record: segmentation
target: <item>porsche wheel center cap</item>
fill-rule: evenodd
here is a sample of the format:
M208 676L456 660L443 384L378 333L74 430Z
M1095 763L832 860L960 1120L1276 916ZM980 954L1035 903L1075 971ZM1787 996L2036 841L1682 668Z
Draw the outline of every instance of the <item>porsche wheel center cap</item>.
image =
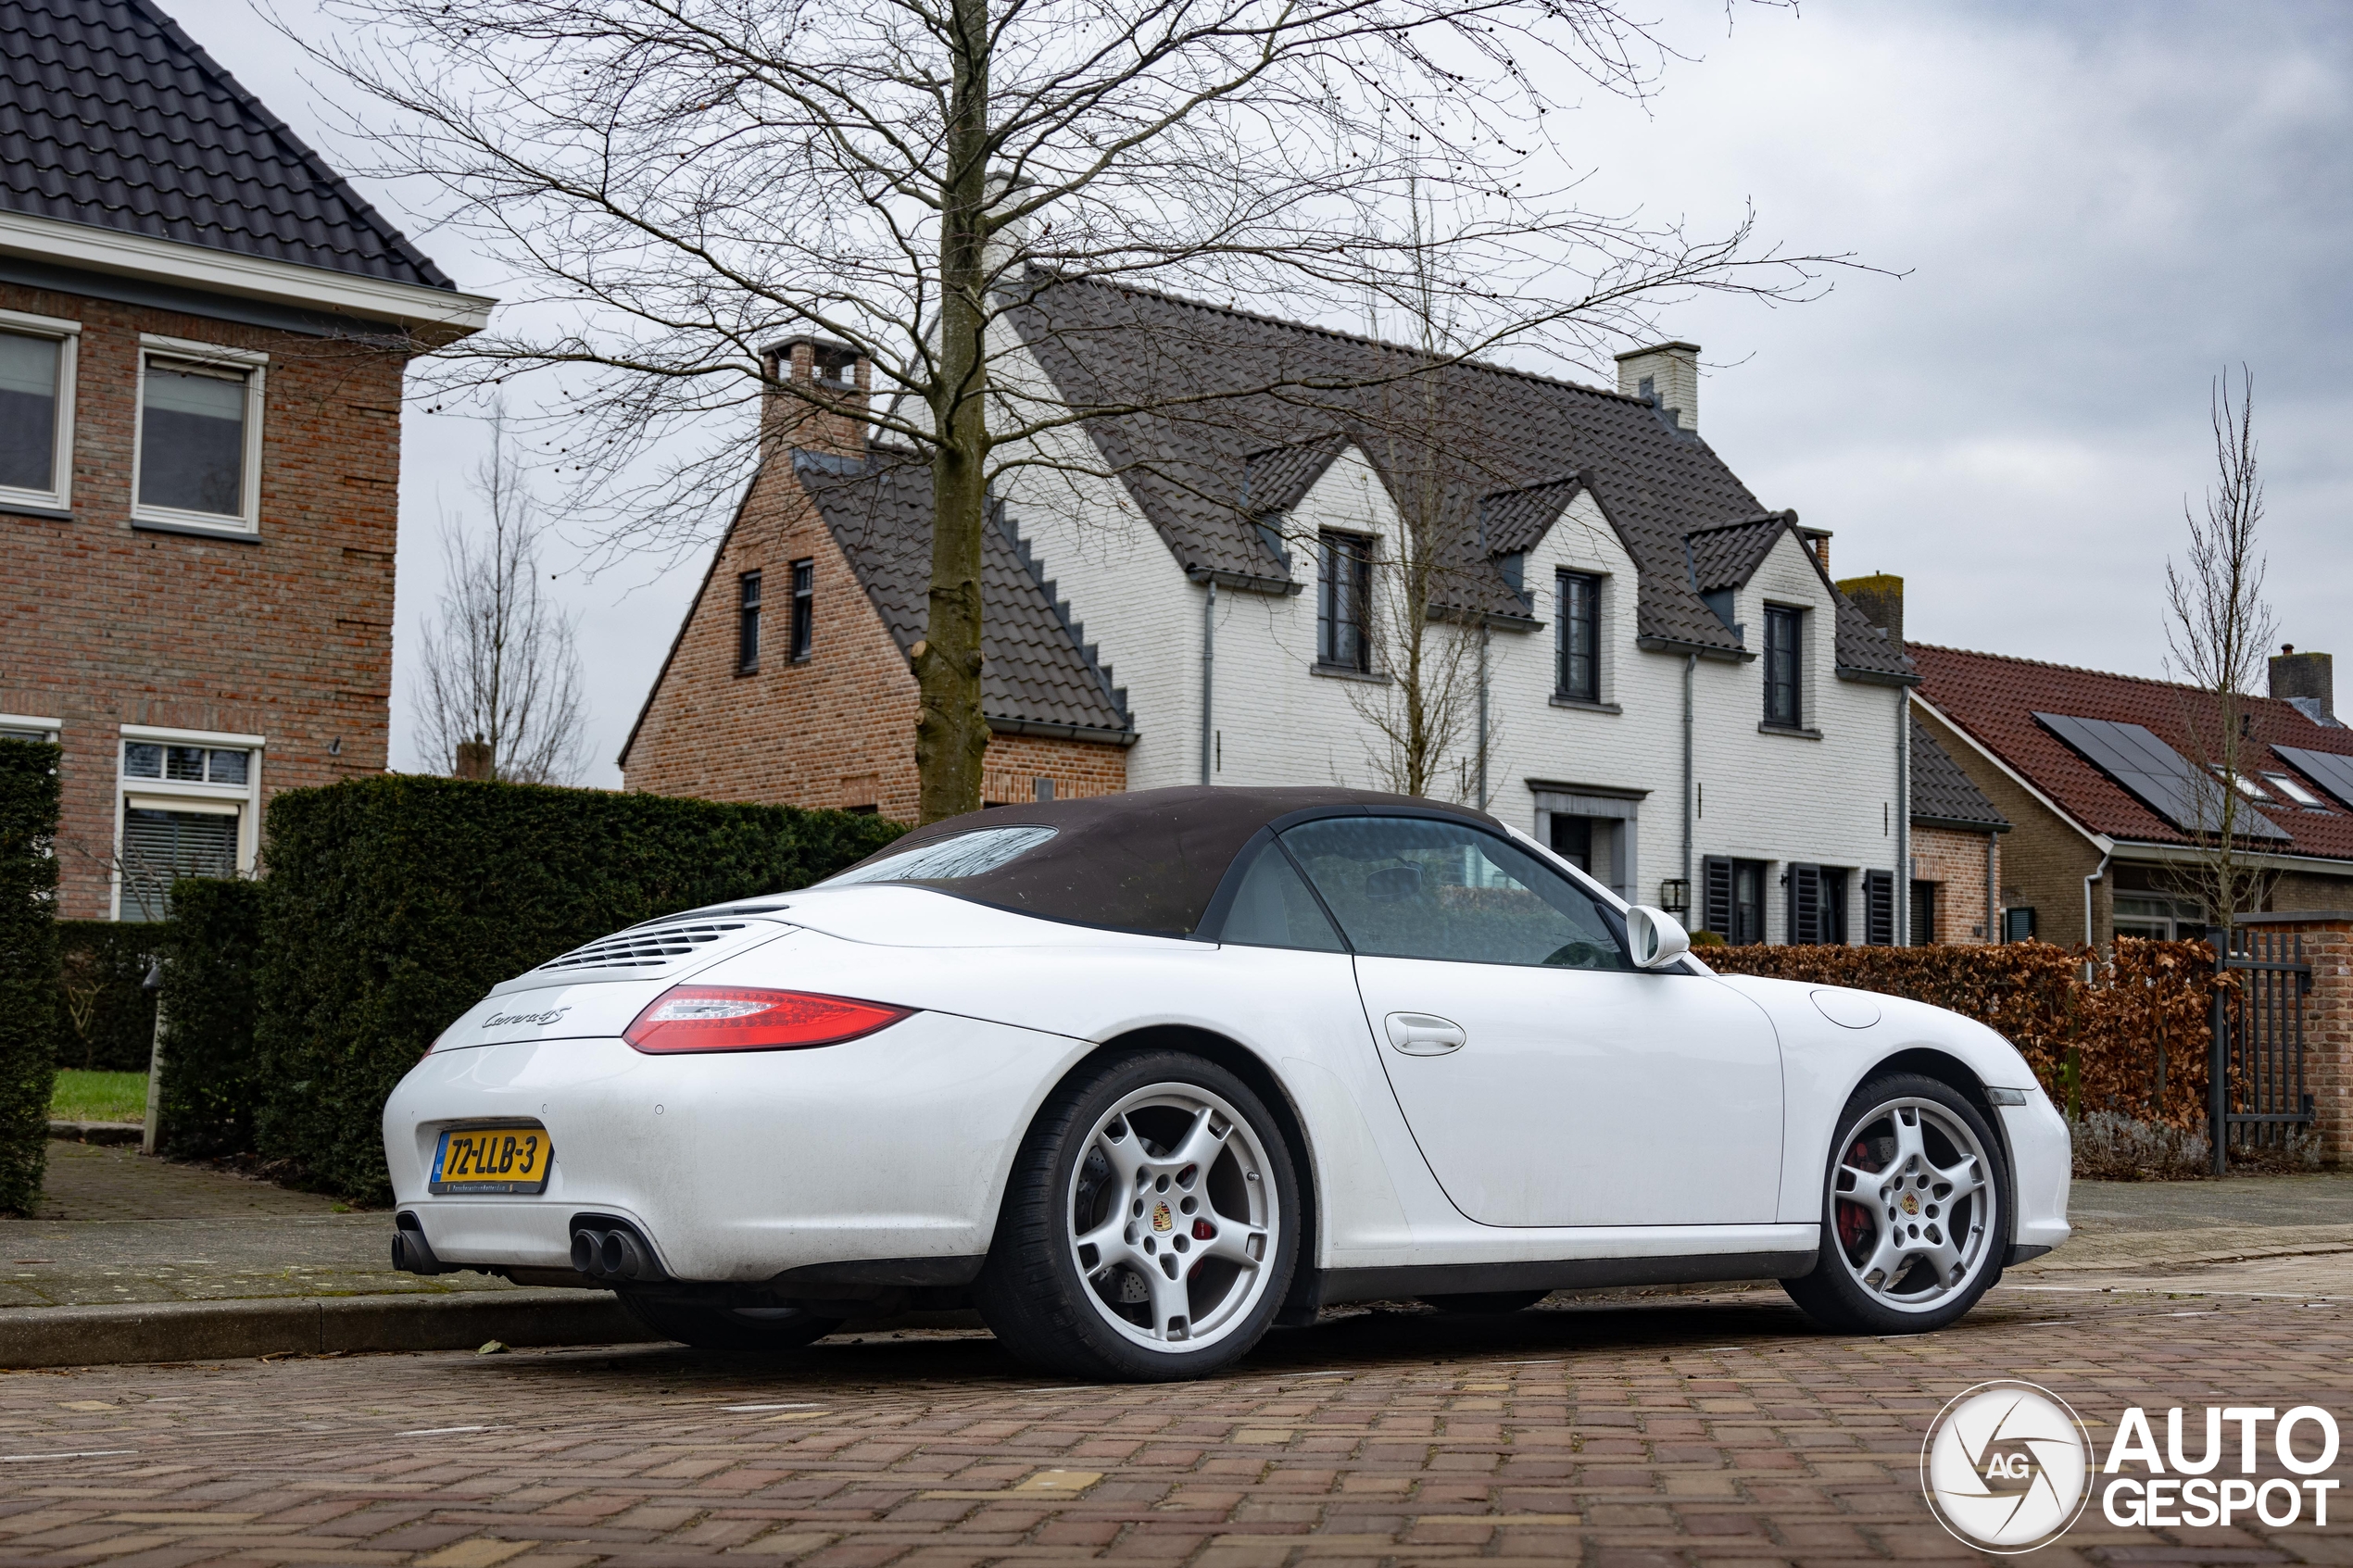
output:
M1917 1216L1920 1210L1919 1200L1915 1193L1906 1192L1900 1200L1900 1205L1906 1215Z
M1151 1226L1154 1232L1164 1234L1172 1230L1174 1225L1174 1216L1168 1204L1164 1200L1154 1203L1151 1217Z

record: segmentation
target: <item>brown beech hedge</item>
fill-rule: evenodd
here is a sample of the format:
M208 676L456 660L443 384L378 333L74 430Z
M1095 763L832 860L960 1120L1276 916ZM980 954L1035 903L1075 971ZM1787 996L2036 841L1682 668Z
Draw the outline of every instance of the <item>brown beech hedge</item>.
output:
M1979 1020L2016 1043L2056 1101L2083 1110L2108 1110L2180 1127L2203 1127L2206 1121L2211 997L2219 985L2212 948L2203 941L2166 942L2127 937L2117 940L2112 956L2036 941L1978 946L1878 947L1711 946L1701 956L1715 971L1840 985L1918 999Z

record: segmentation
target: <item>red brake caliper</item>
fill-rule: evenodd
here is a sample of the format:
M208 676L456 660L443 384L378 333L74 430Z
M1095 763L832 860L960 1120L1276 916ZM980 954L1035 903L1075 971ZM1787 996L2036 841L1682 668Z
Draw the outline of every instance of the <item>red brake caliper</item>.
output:
M1857 1200L1842 1199L1839 1206L1837 1224L1842 1244L1850 1253L1868 1238L1873 1227L1869 1217ZM1869 1156L1863 1143L1859 1139L1848 1155L1847 1162L1860 1169Z

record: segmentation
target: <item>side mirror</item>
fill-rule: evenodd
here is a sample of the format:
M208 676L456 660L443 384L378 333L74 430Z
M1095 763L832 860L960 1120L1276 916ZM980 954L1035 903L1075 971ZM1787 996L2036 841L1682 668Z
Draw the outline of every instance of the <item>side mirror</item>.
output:
M1680 922L1664 910L1650 906L1631 906L1627 912L1628 935L1632 960L1638 970L1655 970L1677 960L1690 950L1690 936Z

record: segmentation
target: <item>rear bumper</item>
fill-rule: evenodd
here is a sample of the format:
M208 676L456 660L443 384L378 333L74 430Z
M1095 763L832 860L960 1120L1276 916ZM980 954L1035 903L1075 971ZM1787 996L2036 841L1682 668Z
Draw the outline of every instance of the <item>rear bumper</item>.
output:
M514 1043L433 1052L390 1097L383 1123L395 1195L444 1263L570 1270L573 1216L588 1211L626 1220L652 1243L663 1272L676 1280L754 1285L791 1271L887 1259L918 1269L923 1261L972 1259L987 1251L1014 1148L1048 1087L1088 1047L1083 1041L937 1013L920 1013L885 1031L841 1046L800 1050L649 1056L609 1038ZM547 1127L553 1155L546 1191L528 1197L428 1195L426 1177L440 1133L450 1123L510 1117Z

